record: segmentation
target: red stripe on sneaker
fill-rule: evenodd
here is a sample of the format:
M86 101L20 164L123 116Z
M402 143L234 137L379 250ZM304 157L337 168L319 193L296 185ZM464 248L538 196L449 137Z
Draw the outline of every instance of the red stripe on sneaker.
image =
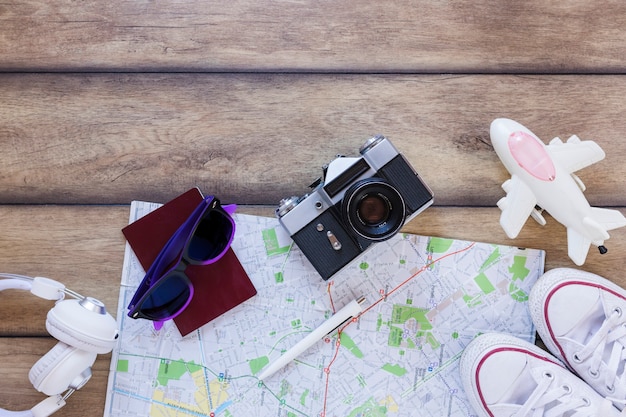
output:
M582 281L568 281L560 284L553 288L548 294L544 303L543 315L552 341L557 347L563 360L570 369L574 370L567 358L563 349L557 340L547 315L548 303L557 290L569 285L579 285L596 288L612 294L624 300L626 300L621 294L609 288L597 283Z
M475 382L481 404L482 404L484 410L488 413L490 417L495 417L489 409L485 399L483 395L479 380L479 372L487 358L492 355L504 351L509 351L518 352L529 355L537 359L545 361L562 367L562 365L552 360L548 357L545 357L527 349L513 346L507 347L501 347L493 350L485 354L481 359L478 364L475 374Z

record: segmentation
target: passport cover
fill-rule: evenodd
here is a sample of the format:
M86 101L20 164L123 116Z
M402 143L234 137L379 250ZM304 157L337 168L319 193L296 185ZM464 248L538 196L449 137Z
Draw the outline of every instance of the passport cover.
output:
M194 286L194 296L185 310L173 319L183 337L255 295L256 290L231 247L219 261L208 265L189 265L185 272ZM197 188L193 188L122 229L123 233L144 269L147 270L169 239L204 198Z

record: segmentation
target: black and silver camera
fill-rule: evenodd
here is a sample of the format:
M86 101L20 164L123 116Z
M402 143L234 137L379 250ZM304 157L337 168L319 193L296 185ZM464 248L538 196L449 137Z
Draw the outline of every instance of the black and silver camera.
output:
M405 223L432 204L434 195L412 167L387 138L380 135L368 140L359 151L362 156L351 158L340 156L324 167L324 176L311 185L312 191L301 197L293 197L282 199L276 212L280 222L325 281L374 243L386 240L395 235Z

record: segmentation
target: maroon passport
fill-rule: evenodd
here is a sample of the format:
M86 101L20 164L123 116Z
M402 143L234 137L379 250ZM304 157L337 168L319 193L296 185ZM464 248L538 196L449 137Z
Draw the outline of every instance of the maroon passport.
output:
M194 296L185 310L173 319L183 337L255 295L256 290L231 247L219 261L208 265L189 265L185 272L194 285ZM198 189L194 188L190 190L122 229L123 233L144 269L148 269L169 239L204 198Z

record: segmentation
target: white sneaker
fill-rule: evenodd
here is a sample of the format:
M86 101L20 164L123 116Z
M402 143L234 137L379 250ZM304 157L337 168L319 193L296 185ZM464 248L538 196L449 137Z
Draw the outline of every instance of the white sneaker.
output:
M620 409L624 409L626 404L626 291L617 285L597 275L591 273L569 268L558 268L549 271L542 276L532 288L529 298L529 306L532 318L538 332L546 347L599 393L610 400Z
M465 391L475 412L480 416L493 417L614 417L622 415L609 401L603 398L592 388L568 370L555 358L547 352L528 342L510 335L495 333L490 333L479 336L471 342L463 352L460 362L461 377Z

